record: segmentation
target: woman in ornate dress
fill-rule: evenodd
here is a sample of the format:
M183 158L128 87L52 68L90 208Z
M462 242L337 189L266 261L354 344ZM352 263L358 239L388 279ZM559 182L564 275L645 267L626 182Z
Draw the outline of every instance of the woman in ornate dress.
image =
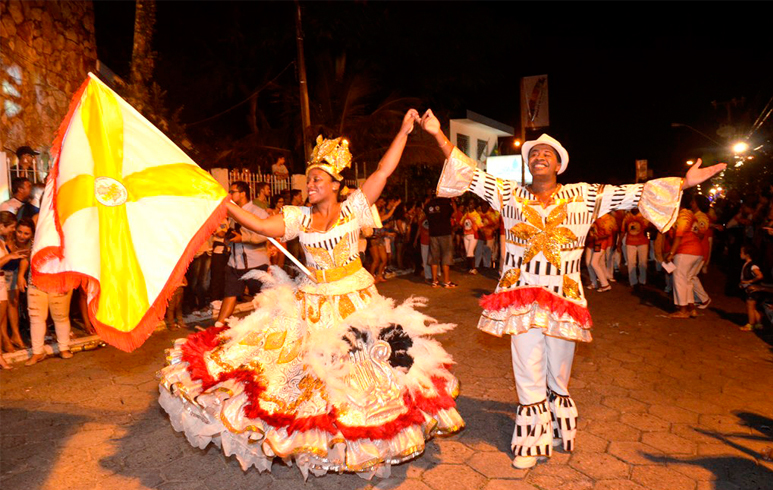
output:
M176 430L184 431L191 444L204 449L211 442L221 447L226 455L235 455L244 470L253 465L261 471L270 470L274 457L297 464L304 476L347 471L368 478L389 476L390 466L421 455L427 438L460 430L464 424L454 406L459 384L447 369L453 360L431 336L449 330L453 325L441 324L414 309L423 302L413 298L400 305L377 294L373 277L362 267L357 246L360 228L381 226L371 208L398 163L409 134L419 117L415 110L409 110L398 133L373 175L343 202L338 201L343 169L351 162L346 139L318 140L307 169L308 207L284 206L281 214L262 220L234 205L229 205L229 214L242 225L269 237L299 238L313 276L293 281L277 268L258 273L266 285L255 299L255 311L244 319L231 322L228 327L209 329L177 341L167 355L167 365L161 372L160 401Z

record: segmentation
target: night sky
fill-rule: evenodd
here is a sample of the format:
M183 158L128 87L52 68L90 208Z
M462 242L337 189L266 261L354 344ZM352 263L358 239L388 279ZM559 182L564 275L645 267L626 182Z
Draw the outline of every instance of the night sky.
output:
M657 176L682 174L686 158L720 153L714 143L686 128L672 128L670 123L685 123L724 143L715 130L728 122L747 129L773 95L773 60L768 14L756 3L611 3L315 2L302 3L306 54L312 105L325 106L318 98L327 63L346 52L346 71L366 78L374 102L390 96L414 97L421 101L419 111L432 107L442 118L463 117L466 108L519 129L518 78L548 73L551 125L546 131L563 142L572 161L562 181L632 181L635 159L648 159ZM229 108L276 77L258 99L267 124L275 128L294 123L296 111L279 101L284 94L298 94L295 66L286 67L296 58L293 2L158 2L155 49L158 53L155 81L166 91L169 109L183 108L179 117L184 124L194 123ZM101 60L121 76L128 76L134 17L134 2L95 2L98 53ZM196 145L247 135L246 105L212 121L191 126L190 133ZM744 104L733 109L729 122L726 106L712 107L712 101L723 102L744 98ZM756 136L770 135L771 119Z

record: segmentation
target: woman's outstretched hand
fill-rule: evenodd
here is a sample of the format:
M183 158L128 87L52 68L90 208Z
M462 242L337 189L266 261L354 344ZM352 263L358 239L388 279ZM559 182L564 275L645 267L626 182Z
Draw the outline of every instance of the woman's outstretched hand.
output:
M708 167L701 168L702 160L699 158L691 167L687 172L685 177L684 188L692 187L701 183L713 177L717 174L726 169L727 165L726 163L721 163Z
M407 135L411 133L414 127L414 123L421 122L418 111L414 109L409 109L405 115L403 119L402 124L400 130L400 134L404 134Z
M436 136L440 130L440 122L434 115L430 109L428 109L421 118L421 126L424 131L433 136Z

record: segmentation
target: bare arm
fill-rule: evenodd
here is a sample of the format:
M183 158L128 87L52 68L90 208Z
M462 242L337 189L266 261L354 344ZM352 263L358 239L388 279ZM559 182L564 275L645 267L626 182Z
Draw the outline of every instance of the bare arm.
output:
M362 187L362 191L366 197L369 204L375 203L383 190L389 176L391 175L398 165L407 141L408 135L412 130L415 122L420 120L418 113L415 109L410 109L405 115L400 129L387 151L379 163L378 168L366 181Z
M454 147L442 132L439 121L429 108L422 117L421 120L421 125L422 129L435 138L446 159L448 159L450 156Z
M29 260L25 258L20 262L17 279L17 287L20 292L25 292L27 288L26 274L29 267Z
M278 238L284 236L285 230L283 215L279 214L262 219L245 210L230 201L227 205L228 215L241 225L256 233L269 237Z

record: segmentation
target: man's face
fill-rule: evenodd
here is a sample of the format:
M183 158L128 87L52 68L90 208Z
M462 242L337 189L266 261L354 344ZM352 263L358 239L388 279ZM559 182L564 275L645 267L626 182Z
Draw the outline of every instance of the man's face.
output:
M230 186L229 192L231 199L238 205L242 206L246 201L246 193L239 190L237 186Z
M277 160L277 165L285 165L285 157L279 157Z
M271 190L269 185L264 185L261 189L259 195L261 200L264 201L268 201L271 196Z
M31 193L32 187L32 186L31 182L25 182L19 192L19 196L18 199L23 202L26 202L29 198Z
M544 144L538 144L531 149L528 156L528 165L532 176L556 176L560 166L557 153L551 146Z
M25 169L29 169L33 168L34 160L34 156L30 154L26 154L22 155L20 159L20 167L24 168Z

